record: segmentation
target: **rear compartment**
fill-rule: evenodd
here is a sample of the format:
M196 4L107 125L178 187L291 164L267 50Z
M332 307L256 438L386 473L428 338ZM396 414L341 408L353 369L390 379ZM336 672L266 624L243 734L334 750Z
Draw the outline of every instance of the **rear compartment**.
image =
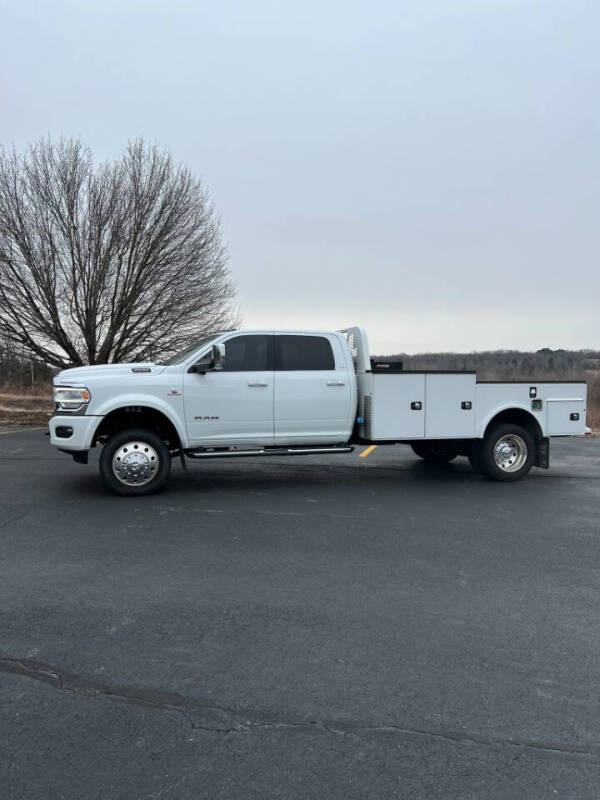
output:
M584 435L585 431L587 388L586 382L487 382L477 382L477 436L483 436L488 423L499 411L510 408L520 408L529 412L538 422L544 436Z
M547 408L547 435L551 436L566 435L572 435L574 430L582 434L585 432L585 421L586 415L585 400L581 398L557 398L553 397L546 400Z

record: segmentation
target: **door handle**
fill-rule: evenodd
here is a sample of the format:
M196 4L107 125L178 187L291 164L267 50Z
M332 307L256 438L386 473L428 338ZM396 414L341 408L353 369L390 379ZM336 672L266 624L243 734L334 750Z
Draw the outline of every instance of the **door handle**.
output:
M341 380L334 380L330 381L327 381L326 384L328 386L343 386L345 385L345 381Z
M246 384L250 387L267 387L268 383L267 382L257 381L251 381Z
M418 401L414 401L410 403L411 410L415 410L418 411L422 410L422 402Z

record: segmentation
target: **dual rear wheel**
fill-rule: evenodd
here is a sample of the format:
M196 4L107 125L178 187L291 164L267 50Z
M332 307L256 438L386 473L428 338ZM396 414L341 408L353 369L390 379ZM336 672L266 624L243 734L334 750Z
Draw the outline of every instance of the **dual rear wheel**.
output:
M520 426L512 424L500 424L488 432L484 438L473 442L469 456L470 463L474 470L496 481L515 481L527 475L532 467L535 455L535 440L530 431Z
M514 481L523 477L530 471L535 455L535 441L533 436L526 428L513 424L500 424L488 431L483 439L473 440L468 451L468 457L473 470L495 481ZM428 462L439 463L447 463L459 454L459 447L449 442L425 442L412 443L413 451Z

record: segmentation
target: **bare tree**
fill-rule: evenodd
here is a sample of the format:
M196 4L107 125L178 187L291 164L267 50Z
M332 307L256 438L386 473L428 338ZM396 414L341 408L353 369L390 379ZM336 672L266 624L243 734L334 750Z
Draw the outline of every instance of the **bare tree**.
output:
M33 357L55 367L154 358L174 351L194 337L239 324L232 306L234 294L218 219L206 190L187 167L174 165L170 155L140 140L131 143L120 160L94 167L91 154L79 140L44 141L32 146L23 157L14 152L0 152L0 332L6 341L19 346Z

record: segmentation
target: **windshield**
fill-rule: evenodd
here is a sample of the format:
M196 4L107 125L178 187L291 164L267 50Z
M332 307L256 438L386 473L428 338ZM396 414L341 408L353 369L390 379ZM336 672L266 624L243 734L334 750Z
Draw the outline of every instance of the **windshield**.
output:
M187 346L184 350L178 352L165 361L157 362L157 365L166 366L177 365L183 363L187 358L204 345L205 345L217 338L218 334L213 334L213 335L197 340L192 344Z

